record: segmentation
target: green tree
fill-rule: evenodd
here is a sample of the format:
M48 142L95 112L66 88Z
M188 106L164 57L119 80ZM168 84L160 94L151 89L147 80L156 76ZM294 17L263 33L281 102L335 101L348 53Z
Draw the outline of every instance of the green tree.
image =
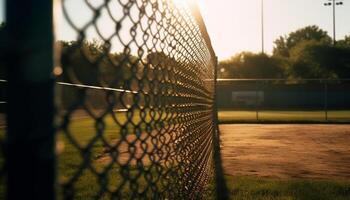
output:
M76 41L60 41L56 44L61 50L61 59L62 73L58 78L59 81L74 83L78 83L93 86L106 86L114 88L129 90L135 90L139 87L137 81L130 81L134 75L141 71L142 67L140 58L124 53L111 53L109 48L96 40L92 41L84 41L80 42ZM86 97L90 99L85 102L97 109L106 108L106 92L97 90L87 90ZM63 87L61 89L61 105L67 109L80 99L78 90L74 87ZM130 100L125 100L125 102L130 101Z
M110 53L109 49L102 44L95 40L90 42L86 41L81 42L73 41L68 42L64 41L57 42L61 48L61 62L63 70L63 74L59 78L64 81L72 82L79 82L84 84L97 86L101 85L118 88L122 87L126 89L131 89L123 85L126 80L130 79L134 71L138 71L141 68L140 61L137 57L129 54L121 53Z
M98 58L102 55L101 47L99 47L97 43L84 41L82 42L72 41L68 42L64 41L59 41L57 45L61 47L61 64L63 72L59 79L63 81L68 82L80 83L90 85L99 85L100 81L98 75L99 71L97 63Z
M350 77L350 49L335 46L318 41L313 40L307 41L306 40L299 43L291 49L290 54L290 64L287 70L287 74L292 78L346 78Z
M348 36L344 36L346 37L342 40L337 41L336 45L340 47L346 48L350 48L350 35L346 35Z
M288 57L289 55L289 50L287 46L287 41L286 37L284 37L280 36L279 38L274 41L275 47L274 45L273 51L273 55L277 56Z
M131 79L133 75L139 74L143 69L143 65L141 65L141 60L137 57L129 54L121 53L111 53L104 56L103 60L99 63L100 75L102 81L110 87L129 89L133 90L133 86L129 85L125 85L125 81Z
M269 56L265 54L256 54L249 52L243 52L238 54L227 60L223 61L219 63L219 70L218 75L222 78L279 78L283 77L283 72L281 60L277 58Z
M326 44L330 44L332 43L332 39L330 37L327 33L327 32L321 29L318 26L314 25L313 26L309 26L302 28L290 33L286 36L281 36L277 39L274 42L275 45L273 51L273 55L278 56L288 57L290 54L291 49L300 43L300 42L313 40L325 43Z

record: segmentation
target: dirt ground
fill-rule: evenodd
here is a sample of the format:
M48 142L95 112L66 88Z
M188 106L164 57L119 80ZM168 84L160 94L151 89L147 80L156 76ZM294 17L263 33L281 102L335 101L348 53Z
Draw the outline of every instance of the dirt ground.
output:
M350 180L350 125L259 125L244 124L240 125L220 125L223 162L225 174L232 175L252 175L264 177L293 178L305 178Z

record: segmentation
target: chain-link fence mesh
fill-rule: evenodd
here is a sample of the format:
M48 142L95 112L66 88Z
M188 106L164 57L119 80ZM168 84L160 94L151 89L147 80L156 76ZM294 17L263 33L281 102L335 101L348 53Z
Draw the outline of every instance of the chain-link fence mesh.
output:
M182 1L160 0L119 0L83 1L62 0L61 7L65 21L71 29L75 40L57 42L61 52L61 67L55 67L55 73L61 73L57 87L57 115L58 132L57 141L59 182L62 186L58 197L66 199L208 199L210 195L214 169L213 154L214 148L213 139L217 133L214 118L214 71L216 60L203 26L190 5Z

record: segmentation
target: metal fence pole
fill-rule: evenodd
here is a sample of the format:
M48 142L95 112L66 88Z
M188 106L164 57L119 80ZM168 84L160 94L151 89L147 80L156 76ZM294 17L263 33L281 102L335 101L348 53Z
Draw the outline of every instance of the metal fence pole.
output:
M325 118L326 122L328 119L328 83L326 80L324 83L324 104Z
M215 60L214 71L214 107L213 111L214 111L213 115L216 129L214 136L214 160L215 164L216 182L216 199L219 200L227 200L228 198L228 191L223 171L221 155L220 142L220 133L218 123L219 125L218 118L218 107L217 86L217 80L218 64L218 60L216 56Z
M258 100L259 96L258 98L258 80L256 80L256 84L255 88L256 92L256 120L259 121L259 113Z
M43 199L48 200L55 199L55 166L54 143L53 112L54 114L53 97L53 78L52 74L53 56L52 9L52 1L42 0L8 0L6 3L6 30L8 37L8 43L6 49L6 64L8 75L8 96L7 119L6 152L7 187L6 198L10 200L20 199L37 200Z

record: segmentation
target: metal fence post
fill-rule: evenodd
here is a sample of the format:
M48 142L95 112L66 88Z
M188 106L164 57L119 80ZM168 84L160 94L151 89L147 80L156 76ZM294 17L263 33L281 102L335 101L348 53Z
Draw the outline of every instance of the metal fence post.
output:
M6 198L9 200L21 199L38 200L42 199L48 200L55 199L55 166L53 116L54 112L53 99L53 78L52 74L53 56L52 8L52 1L42 0L8 0L6 3L6 30L8 37L8 43L6 49L6 64L8 75L8 96L7 119L6 152L7 187Z
M258 80L256 80L255 88L256 94L256 103L255 101L256 105L256 120L259 121L259 117L258 102L258 97L259 99L258 94Z
M325 118L326 122L328 119L328 84L327 80L325 80L324 85L324 104Z
M214 136L214 160L215 164L216 182L216 199L219 200L227 200L228 198L228 191L223 171L221 155L220 142L220 135L219 128L218 123L219 125L218 118L218 107L217 86L217 80L218 64L218 60L216 56L215 60L214 69L214 105L213 114L216 130Z

